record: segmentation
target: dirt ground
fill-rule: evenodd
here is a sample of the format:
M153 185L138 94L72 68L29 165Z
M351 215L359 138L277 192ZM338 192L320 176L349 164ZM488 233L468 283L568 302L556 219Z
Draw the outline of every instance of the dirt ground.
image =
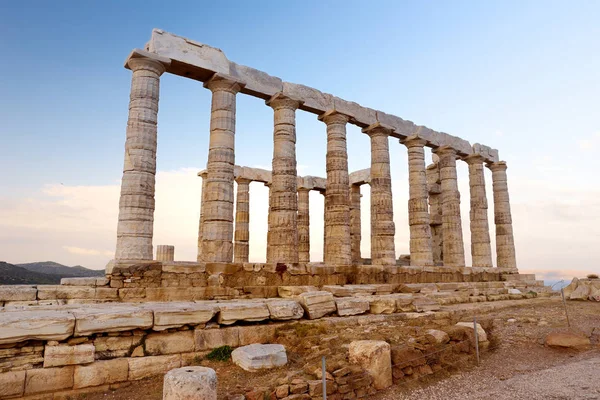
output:
M482 354L480 365L469 362L452 371L444 370L425 379L401 384L372 396L372 400L389 400L418 398L422 400L447 399L489 399L492 395L495 400L516 399L600 399L600 382L597 378L600 364L600 303L586 302L571 302L567 304L572 329L592 337L593 347L585 351L570 351L547 348L543 344L544 337L551 331L568 330L563 306L558 298L514 302L515 307L492 311L481 317L494 319L494 328L489 351ZM272 387L278 378L318 363L323 346L334 350L328 357L334 357L345 352L343 345L351 338L374 338L385 333L372 331L367 327L357 327L328 337L326 332L291 341L288 350L289 365L284 368L266 373L254 374L246 372L228 362L202 361L201 365L216 369L219 382L219 395L236 389L241 392L256 387ZM135 382L128 386L106 393L85 394L85 400L162 400L162 377ZM474 308L476 304L454 305L450 308ZM389 326L400 333L393 338L402 341L402 334L397 327ZM285 344L286 338L284 333L281 342Z

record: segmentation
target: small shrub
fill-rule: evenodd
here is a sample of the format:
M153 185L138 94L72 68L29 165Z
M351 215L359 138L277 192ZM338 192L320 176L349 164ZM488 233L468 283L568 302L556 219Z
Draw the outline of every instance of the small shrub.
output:
M591 279L597 279L599 278L598 274L590 274L586 276L588 277L586 278Z
M537 297L538 295L538 293L533 291L529 291L528 294L534 297Z
M230 359L233 349L229 346L225 345L227 346L222 346L214 349L205 357L208 359L214 361L227 361Z

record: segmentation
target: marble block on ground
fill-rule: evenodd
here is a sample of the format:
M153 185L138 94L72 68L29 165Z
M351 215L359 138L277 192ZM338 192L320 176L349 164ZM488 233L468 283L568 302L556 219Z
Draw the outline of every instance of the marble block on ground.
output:
M282 366L287 364L287 357L285 347L279 344L251 344L251 345L240 347L232 352L232 361L246 371L258 371L262 369L270 369Z

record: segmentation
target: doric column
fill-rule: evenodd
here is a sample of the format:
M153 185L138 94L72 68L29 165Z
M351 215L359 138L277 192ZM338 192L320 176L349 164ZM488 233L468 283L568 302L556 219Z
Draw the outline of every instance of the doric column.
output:
M268 244L271 249L267 251L268 256L267 263L298 263L298 257L297 214L298 210L297 189L296 148L295 113L301 102L278 93L266 102L274 111L274 148L272 166L272 182L270 198L269 235Z
M174 246L172 245L157 245L156 248L156 260L159 261L174 261Z
M471 245L472 265L475 267L493 267L492 259L488 219L488 204L486 194L483 164L484 160L481 155L474 154L464 158L468 164L469 172L470 198L470 219Z
M159 78L165 71L165 67L162 62L149 58L130 58L125 65L133 71L131 86L128 120L126 134L124 165L119 205L119 211L115 259L132 260L153 260L152 240L153 236L153 223L155 204L155 183L157 140L157 121L159 94Z
M268 194L268 217L267 215L268 223L267 241L266 252L266 259L269 260L271 259L271 247L270 243L271 237L270 233L271 225L271 185L272 187L271 182L266 182L265 181L264 186L268 188L269 193Z
M322 248L323 256L323 262L325 262L325 256L327 245L327 233L325 227L325 222L327 210L327 201L326 190L320 190L319 192L323 197L324 208L323 217L323 250Z
M298 261L302 263L306 263L310 262L310 228L309 205L309 196L310 190L306 188L298 188L298 219L297 223L298 231Z
M326 189L326 205L324 222L327 239L324 257L324 263L335 265L350 265L352 261L350 231L350 209L348 161L346 138L346 125L349 120L348 116L334 111L330 111L318 117L327 125L327 142L326 165L327 178Z
M249 258L249 185L252 180L241 178L236 179L237 184L236 207L234 242L234 262L239 263L247 263Z
M460 209L460 195L457 184L456 158L457 154L456 150L446 146L435 149L435 153L439 156L439 162L441 186L442 229L443 239L443 258L444 266L465 267L464 249Z
M201 237L202 242L201 261L210 262L231 262L233 257L233 228L234 172L235 155L234 150L235 136L236 95L245 85L231 77L216 74L203 85L212 92L209 153L208 154L206 196L204 200L204 220Z
M401 142L408 148L409 180L408 214L410 233L410 264L414 266L433 266L432 241L429 212L428 205L428 194L425 161L424 150L426 140L414 136L410 136Z
M361 198L360 185L350 185L350 223L351 245L352 262L355 264L360 263L362 259L361 254L361 203Z
M393 220L393 201L391 187L391 180L389 146L388 137L391 130L377 123L362 130L369 135L371 140L371 257L373 265L396 265L394 240L395 228Z
M197 255L197 261L201 261L202 243L202 232L204 221L204 213L206 193L207 179L207 174L208 176L206 169L198 174L202 179L202 186L200 208L200 213L198 234Z
M517 269L512 222L506 172L507 166L505 161L501 161L487 165L492 172L493 191L494 203L494 217L496 229L496 239L497 267Z
M430 222L432 237L432 252L434 265L443 265L443 246L442 223L441 194L439 167L438 161L428 166L426 172L429 196L429 206Z

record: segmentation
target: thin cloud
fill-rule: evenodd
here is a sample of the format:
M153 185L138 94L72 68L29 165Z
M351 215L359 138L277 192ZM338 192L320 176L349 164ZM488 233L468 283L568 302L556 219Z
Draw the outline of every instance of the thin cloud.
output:
M106 250L102 250L90 249L73 246L62 246L66 251L73 254L89 256L90 255L96 256L97 255L111 256L115 253L114 252Z

